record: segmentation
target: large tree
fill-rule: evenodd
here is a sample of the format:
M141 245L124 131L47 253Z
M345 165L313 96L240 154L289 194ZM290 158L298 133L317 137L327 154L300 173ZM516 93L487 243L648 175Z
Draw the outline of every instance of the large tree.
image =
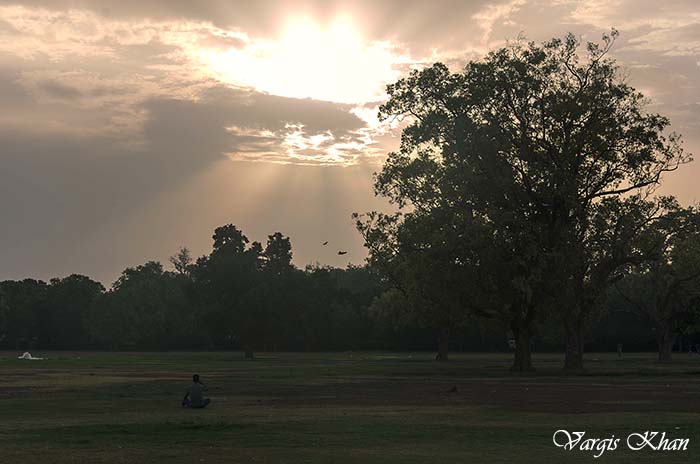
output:
M638 206L644 210L644 202L665 171L671 171L690 159L683 152L676 134L667 134L668 118L644 111L645 97L626 82L614 60L606 57L618 32L603 36L603 45L588 43L585 53L580 53L580 42L572 35L541 44L516 42L488 54L483 60L469 62L461 72L454 73L441 63L416 71L388 87L389 101L380 108L380 119L398 118L404 125L400 150L390 154L376 182L376 190L399 206L430 215L445 208L461 211L465 228L477 218L501 236L500 242L515 244L510 250L522 262L531 262L509 287L517 290L511 307L527 307L526 311L513 312L527 330L537 311L551 307L550 301L565 297L568 305L560 310L567 338L565 368L580 369L583 364L583 328L598 304L598 298L575 298L590 280L609 283L610 275L631 258L618 253L602 267L591 265L600 255L592 241L598 236L595 219L605 199L625 203L617 209Z

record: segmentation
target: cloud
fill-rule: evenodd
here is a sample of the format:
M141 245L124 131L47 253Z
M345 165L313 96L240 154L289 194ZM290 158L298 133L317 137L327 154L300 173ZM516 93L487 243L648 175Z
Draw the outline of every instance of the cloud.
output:
M662 2L654 0L590 0L585 2L571 2L570 5L574 7L570 11L569 18L579 23L591 25L605 29L614 26L620 29L629 31L646 26L654 28L669 28L697 21L700 15L693 0L669 0Z
M645 34L629 39L628 46L630 50L650 51L669 56L681 56L696 57L700 55L700 18L695 22L674 26L655 29Z
M365 122L352 113L349 106L311 100L279 97L246 90L237 90L219 86L202 93L196 101L156 99L147 102L143 105L150 117L144 126L144 137L149 140L147 149L151 152L171 156L192 156L214 159L225 154L236 160L262 161L299 164L356 164L363 155L358 152L371 143L367 139ZM313 140L325 139L325 144L305 143L306 139Z
M122 47L159 43L168 46L174 46L184 54L195 53L201 47L232 47L241 44L247 38L245 34L232 30L223 30L208 22L180 20L153 20L145 17L137 20L108 19L88 9L34 9L19 5L0 6L0 14L6 27L0 28L0 33L12 35L12 40L4 40L0 42L0 50L6 53L20 56L26 59L36 59L44 56L55 63L77 57L89 57L93 59L118 57Z
M9 26L4 35L0 29L0 51L29 60L47 60L54 63L67 63L78 57L89 57L92 62L107 67L109 63L123 61L123 50L128 47L160 45L171 49L159 55L160 63L141 63L145 70L172 72L174 66L182 68L186 74L196 78L212 78L225 83L248 87L282 96L317 99L340 102L361 102L381 97L384 85L399 76L394 66L409 60L398 53L397 48L387 41L369 41L356 34L356 29L345 20L336 20L327 28L310 19L289 22L274 38L253 37L237 28L228 29L215 26L212 22L192 19L154 19L147 17L129 21L123 19L105 18L93 11L85 9L32 9L21 6L0 6L0 15ZM365 68L363 73L355 73L359 67Z
M525 4L525 0L512 0L507 3L497 4L488 4L480 11L472 16L475 19L483 32L481 40L483 44L487 44L491 38L494 26L497 21L501 21L505 24L510 25L516 24L509 18L515 13Z
M689 0L588 0L500 0L409 2L402 0L343 2L312 1L150 0L0 0L0 171L0 243L13 244L2 248L1 275L11 277L82 272L112 279L123 266L137 264L147 258L162 259L185 243L198 252L208 252L208 239L214 226L234 221L255 239L279 229L293 237L301 265L313 260L342 265L336 256L321 256L316 246L330 235L349 245L355 263L362 259L362 247L348 214L381 206L372 196L371 177L386 152L397 147L400 127L379 124L376 117L383 84L415 68L441 60L455 69L522 33L529 39L539 42L571 31L586 40L596 40L613 25L623 32L611 54L629 74L630 83L653 98L650 109L672 117L673 128L688 136L688 151L698 148L698 43L700 18L696 2ZM672 181L667 192L693 199L697 169L690 165L686 182ZM287 26L310 21L316 32Z
M0 31L0 51L20 62L15 77L36 102L5 121L6 125L89 137L112 133L126 149L144 147L156 153L169 152L172 157L184 160L194 146L202 147L197 157L211 160L223 153L235 159L308 164L354 164L366 155L376 157L371 129L352 112L353 106L322 101L318 99L357 101L380 98L383 84L398 77L397 60L388 44L368 44L342 28L307 36L303 29L292 29L292 35L283 40L254 39L239 29L224 29L202 19L163 17L104 17L105 11L122 7L104 3L105 8L59 8L56 2L35 2L41 8L16 5L0 7L0 13L9 26L5 41ZM245 149L239 151L235 131L226 131L227 126L242 128L250 138L253 131L274 133L274 139L266 139L268 149L254 157L249 139ZM166 122L176 128L168 142L164 137L149 138ZM325 44L331 38L343 51L326 45L315 53L308 53L307 47ZM328 133L329 142L321 146L308 142L321 133ZM168 111L184 118L181 123L169 118ZM300 127L300 131L287 130L290 126ZM316 100L297 98L312 95ZM270 151L273 140L279 144Z

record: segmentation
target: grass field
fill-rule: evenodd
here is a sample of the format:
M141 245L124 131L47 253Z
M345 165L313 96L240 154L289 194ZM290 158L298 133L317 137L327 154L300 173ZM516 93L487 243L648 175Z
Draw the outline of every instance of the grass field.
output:
M0 352L0 463L198 462L365 463L464 463L509 462L700 463L700 358L680 354L671 366L656 365L653 354L626 354L622 360L611 354L588 354L586 374L574 376L561 373L561 354L536 355L537 374L517 376L506 371L511 358L505 354L454 354L448 363L436 363L430 354L382 353L261 354L254 360L244 360L240 353L33 353L48 358L42 361L16 360L17 353ZM631 432L664 431L673 438L690 438L688 451L629 451L624 444L594 460L594 452L565 451L552 445L552 433L557 430L584 431L591 437L625 437ZM182 409L179 404L191 374L197 372L208 387L212 405L206 410Z

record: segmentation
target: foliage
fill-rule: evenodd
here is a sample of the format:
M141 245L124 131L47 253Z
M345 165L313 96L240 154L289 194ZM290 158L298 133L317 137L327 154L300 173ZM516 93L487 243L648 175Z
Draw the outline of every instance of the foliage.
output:
M376 180L375 190L406 213L399 215L370 214L357 222L370 252L370 262L396 276L405 256L406 233L418 221L432 225L423 229L421 242L428 244L437 230L450 231L435 242L418 249L433 269L442 269L441 278L460 280L462 288L492 288L497 296L490 311L509 320L518 346L514 368L529 369L529 353L525 352L534 321L557 310L567 332L566 367L582 368L583 336L584 328L616 274L639 255L633 241L662 201L648 199L663 173L674 170L691 159L682 150L678 135L668 132L669 119L645 111L645 97L626 82L614 60L607 57L618 31L603 35L603 45L589 43L581 54L579 41L572 34L540 44L518 41L490 53L482 60L469 62L461 72L452 72L442 63L414 72L386 88L390 99L380 107L379 118L398 120L403 124L400 150L390 153ZM444 311L436 300L426 310L428 317L438 321ZM479 313L478 304L461 299L464 314ZM493 287L481 285L474 276L496 276ZM433 287L421 274L411 280ZM408 300L420 304L414 296L405 292ZM407 266L426 266L425 260ZM504 263L509 263L509 272L503 273ZM500 302L505 288L508 299Z
M632 312L649 321L656 331L659 353L659 361L671 361L671 349L677 336L694 332L700 319L700 211L696 208L682 208L677 205L673 207L650 228L648 242L654 253L654 259L646 260L635 265L625 279L618 283L611 293L612 303L622 310Z

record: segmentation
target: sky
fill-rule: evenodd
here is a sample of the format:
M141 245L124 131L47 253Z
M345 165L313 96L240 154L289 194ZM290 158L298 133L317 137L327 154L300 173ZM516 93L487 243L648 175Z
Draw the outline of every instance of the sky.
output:
M383 199L374 197L372 174L380 169L386 153L397 147L401 127L376 120L377 108L385 98L384 87L412 70L441 60L454 70L521 36L539 42L571 32L585 40L596 41L613 26L621 32L611 55L618 60L629 81L649 98L649 110L670 116L673 130L683 135L686 152L700 154L700 11L696 0L620 0L332 1L44 0L0 1L0 279L63 277L72 273L87 274L109 286L124 268L155 259L164 262L183 245L196 256L210 253L213 228L233 222L252 240L264 241L277 230L292 238L295 265L301 267L314 262L336 266L362 263L366 255L350 214L391 208ZM700 202L696 184L700 174L699 160L666 177L661 192L677 195L683 204Z

